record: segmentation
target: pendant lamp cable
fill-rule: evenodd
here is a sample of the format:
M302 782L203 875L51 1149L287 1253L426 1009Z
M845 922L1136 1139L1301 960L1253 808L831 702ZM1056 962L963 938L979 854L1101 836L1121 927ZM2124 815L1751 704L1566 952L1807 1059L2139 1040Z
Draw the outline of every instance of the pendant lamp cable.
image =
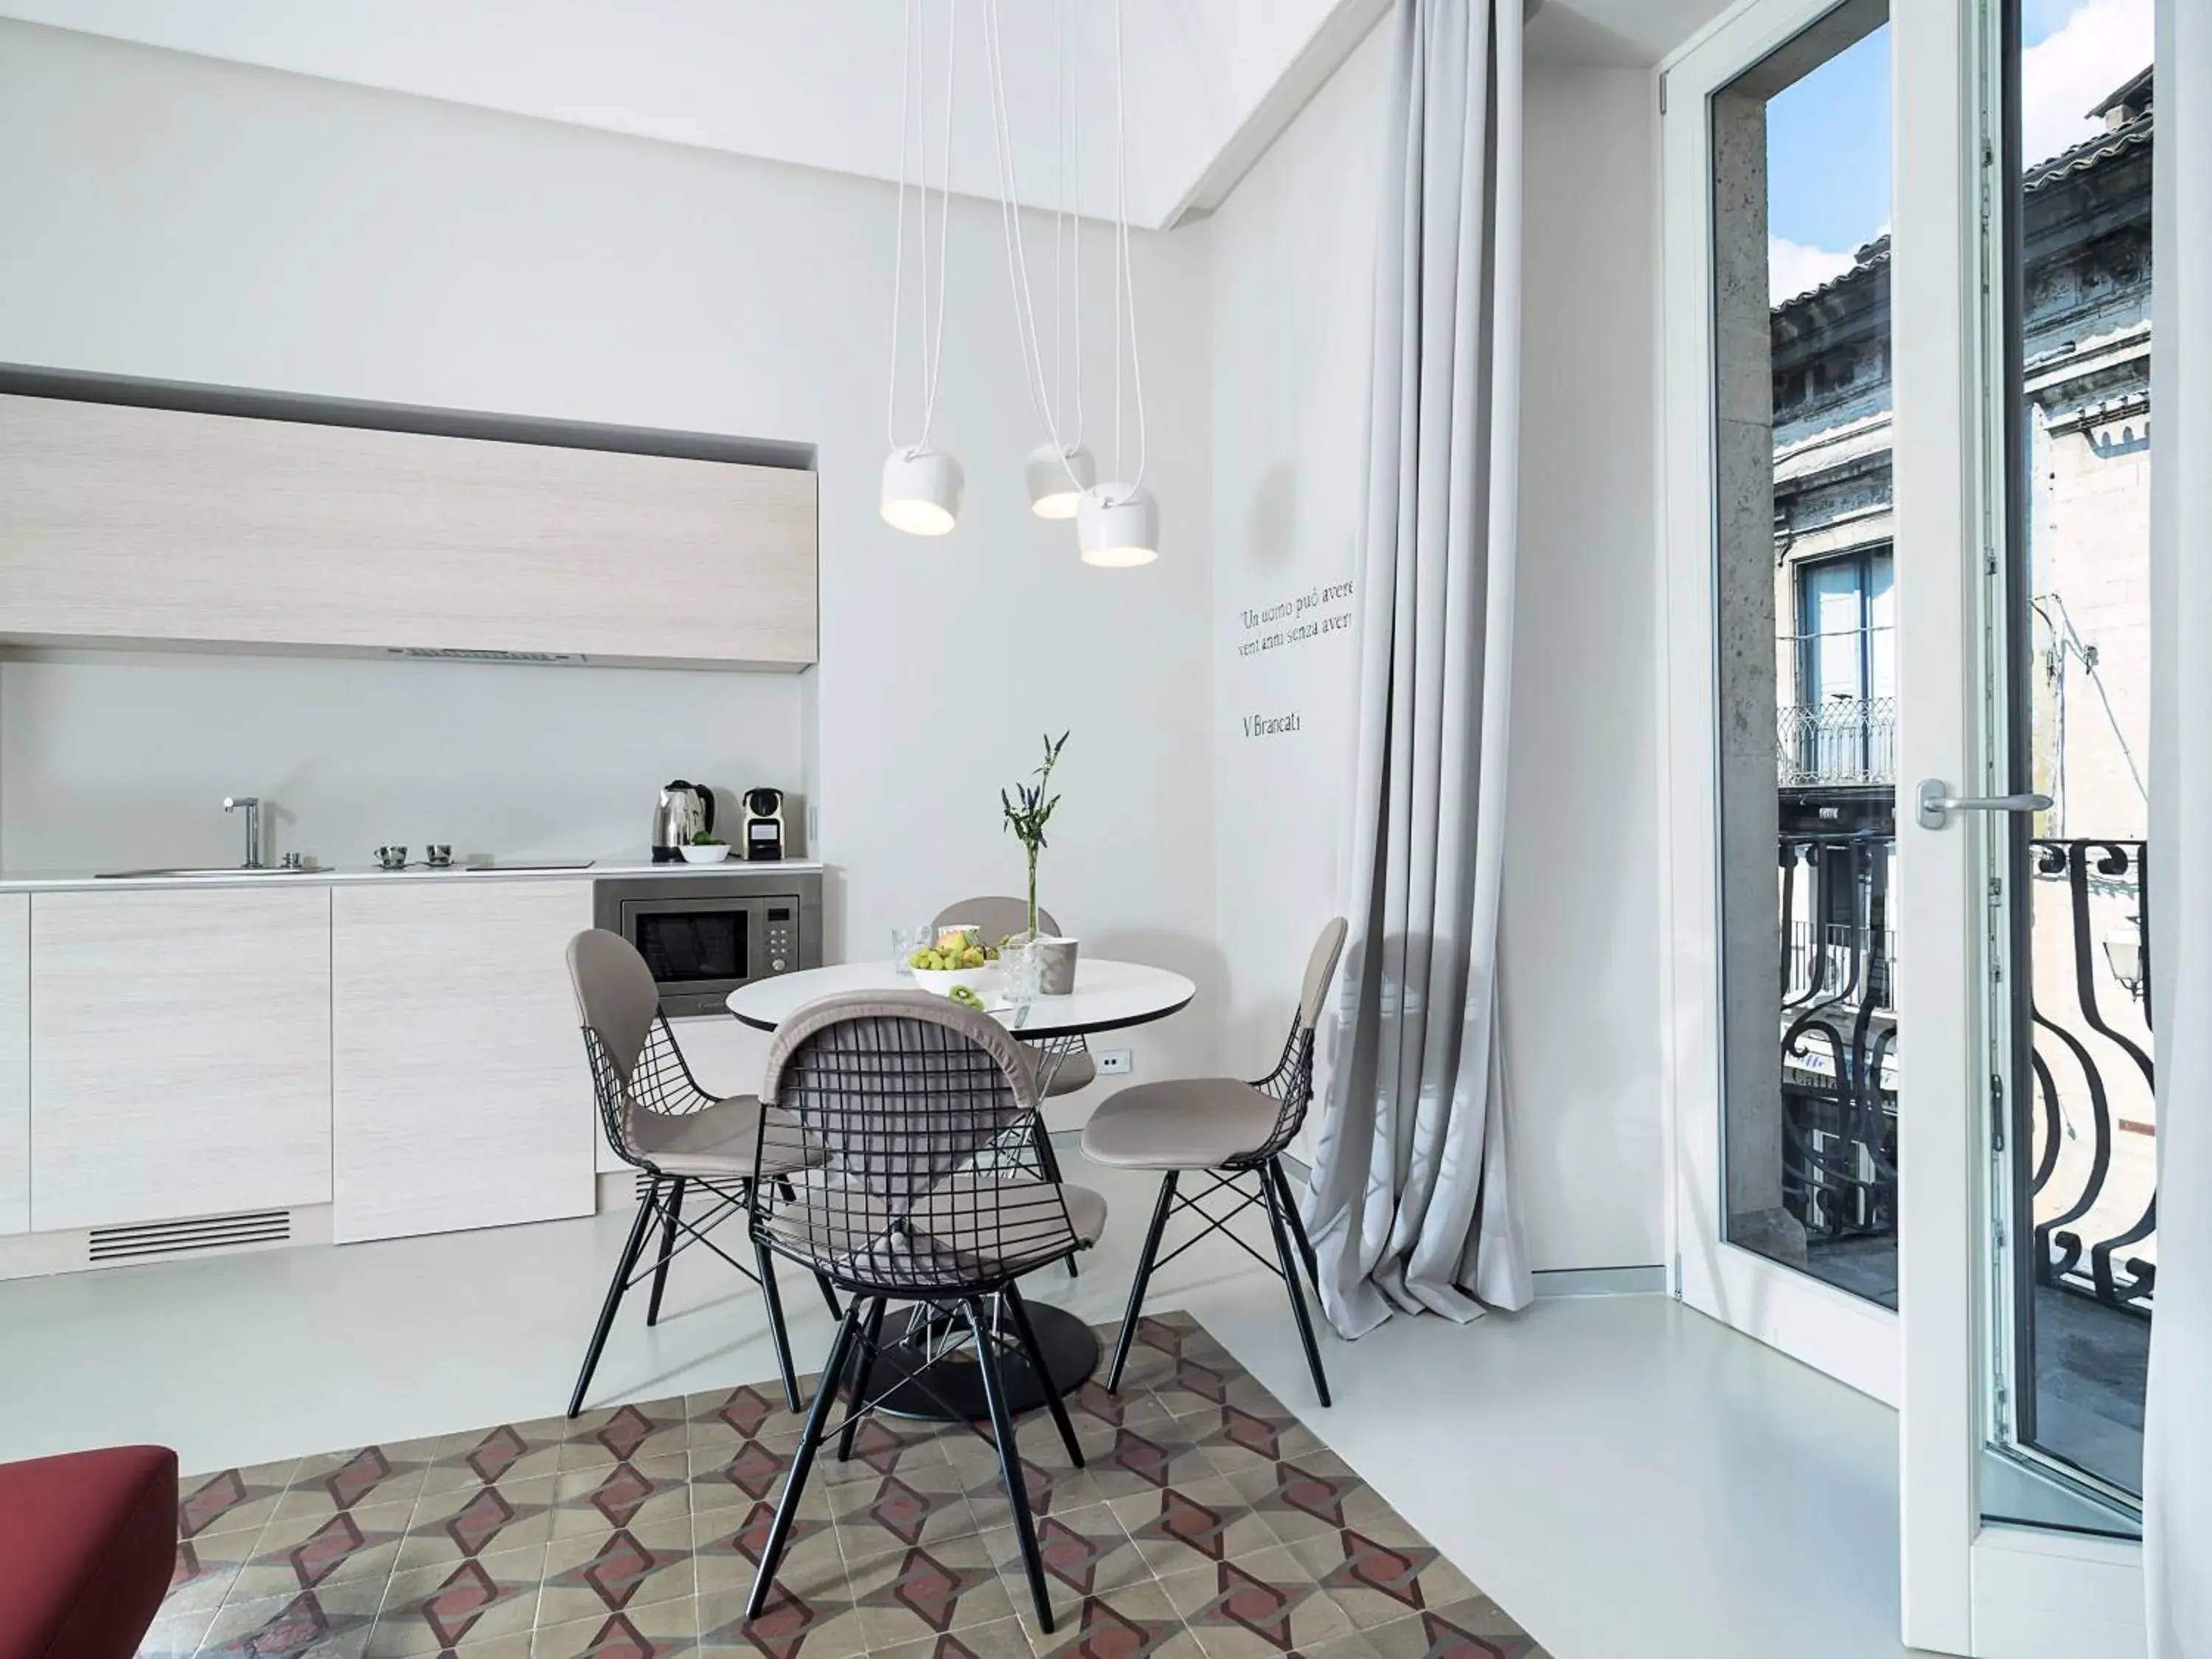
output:
M1148 453L1127 199L1127 118L1124 34L1126 0L1115 0L1114 16L1115 45L1116 258L1115 263L1115 472L1121 473L1122 405L1121 401L1121 345L1124 317L1127 321L1132 386L1135 407L1139 462L1135 476L1128 480L1131 495L1141 485L1146 469Z
M931 310L930 234L927 210L927 137L921 0L907 0L903 14L899 169L890 339L891 369L887 399L887 440L893 448L917 449L927 445L932 428L941 365L945 295L957 29L959 0L950 0L936 272L936 300L933 321ZM902 446L898 436L897 392L910 137L919 161L916 170L917 223L921 245L919 370L923 406L921 435L914 446Z
M1072 483L1082 488L1069 460L1071 445L1062 439L1055 416L1054 391L1046 382L1041 332L1037 325L1020 221L1018 183L1005 85L1000 0L983 0L987 69L991 80L992 126L999 180L1002 228L1026 385L1034 409ZM1077 292L1077 379L1078 442L1080 435L1079 215L1076 216ZM1060 238L1055 210L1055 258Z

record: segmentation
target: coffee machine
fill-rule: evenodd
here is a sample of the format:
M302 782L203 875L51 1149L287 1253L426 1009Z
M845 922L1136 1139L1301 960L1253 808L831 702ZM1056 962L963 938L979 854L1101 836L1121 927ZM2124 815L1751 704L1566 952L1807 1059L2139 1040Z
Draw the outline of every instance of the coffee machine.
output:
M771 787L750 788L742 795L743 820L738 855L749 860L781 860L786 856L785 803L783 791Z

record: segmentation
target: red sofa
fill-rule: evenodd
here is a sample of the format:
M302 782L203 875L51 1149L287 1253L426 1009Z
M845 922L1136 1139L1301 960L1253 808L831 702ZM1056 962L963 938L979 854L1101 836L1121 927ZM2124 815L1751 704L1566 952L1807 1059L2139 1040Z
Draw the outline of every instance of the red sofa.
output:
M131 1445L0 1465L0 1659L130 1659L159 1610L175 1570L179 1464L174 1451L159 1447Z

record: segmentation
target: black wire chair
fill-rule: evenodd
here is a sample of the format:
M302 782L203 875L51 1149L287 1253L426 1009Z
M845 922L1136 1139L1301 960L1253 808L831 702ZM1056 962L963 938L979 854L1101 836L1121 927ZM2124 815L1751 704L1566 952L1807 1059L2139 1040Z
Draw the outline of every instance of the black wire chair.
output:
M755 1097L715 1097L696 1083L662 1013L652 972L630 943L612 932L592 928L574 937L567 951L601 1120L610 1145L642 1177L637 1215L611 1282L568 1408L568 1418L578 1415L624 1294L648 1275L652 1281L646 1323L657 1324L672 1257L697 1244L759 1284L791 1410L801 1406L771 1253L757 1243L752 1267L733 1258L708 1235L738 1210L751 1213L756 1191L792 1192L791 1177L823 1161L823 1150L796 1133L779 1134L775 1161L758 1161L763 1109ZM661 1227L657 1258L641 1271L639 1266L654 1222ZM684 1217L686 1198L702 1192L713 1201L702 1217ZM833 1317L842 1317L839 1301L825 1279L818 1281Z
M1223 1078L1170 1080L1124 1090L1100 1105L1085 1127L1085 1156L1104 1166L1162 1172L1160 1191L1139 1262L1105 1386L1117 1390L1151 1277L1157 1268L1217 1232L1283 1279L1321 1405L1330 1405L1330 1395L1312 1322L1299 1283L1298 1266L1319 1296L1317 1261L1279 1158L1304 1121L1312 1097L1315 1036L1322 1000L1334 976L1347 927L1337 918L1325 926L1309 955L1299 1004L1278 1063L1269 1075L1251 1082ZM1229 1223L1254 1206L1265 1206L1276 1257L1271 1262L1230 1228ZM1158 1254L1165 1226L1178 1208L1191 1212L1206 1224L1164 1258ZM1194 1196L1179 1190L1184 1175L1204 1176L1212 1184ZM1200 1202L1226 1191L1237 1201L1218 1215Z
M858 1421L881 1401L869 1397L890 1303L918 1304L907 1330L929 1332L946 1353L973 1350L1029 1579L1046 1631L1052 1617L1008 1400L1001 1348L1018 1349L1033 1372L1072 1460L1084 1462L1065 1404L1054 1387L1016 1280L1095 1243L1103 1227L1107 1206L1095 1192L994 1167L989 1149L1039 1111L1034 1062L1022 1042L988 1017L920 991L830 997L798 1010L777 1030L763 1081L758 1163L784 1168L813 1147L825 1154L776 1202L756 1188L751 1227L757 1243L810 1268L850 1295L761 1558L747 1616L758 1617L774 1580L817 1451L829 1434L831 1402L843 1384L851 1396L839 1433L838 1456L850 1457ZM932 1395L927 1367L900 1377Z

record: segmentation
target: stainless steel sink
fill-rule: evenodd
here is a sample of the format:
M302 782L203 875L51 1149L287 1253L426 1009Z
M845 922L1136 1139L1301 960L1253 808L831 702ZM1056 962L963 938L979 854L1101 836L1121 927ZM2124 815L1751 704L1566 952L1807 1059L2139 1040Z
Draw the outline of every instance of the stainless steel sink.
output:
M319 873L313 866L276 866L179 867L147 868L95 872L95 878L104 879L261 877L299 876Z

